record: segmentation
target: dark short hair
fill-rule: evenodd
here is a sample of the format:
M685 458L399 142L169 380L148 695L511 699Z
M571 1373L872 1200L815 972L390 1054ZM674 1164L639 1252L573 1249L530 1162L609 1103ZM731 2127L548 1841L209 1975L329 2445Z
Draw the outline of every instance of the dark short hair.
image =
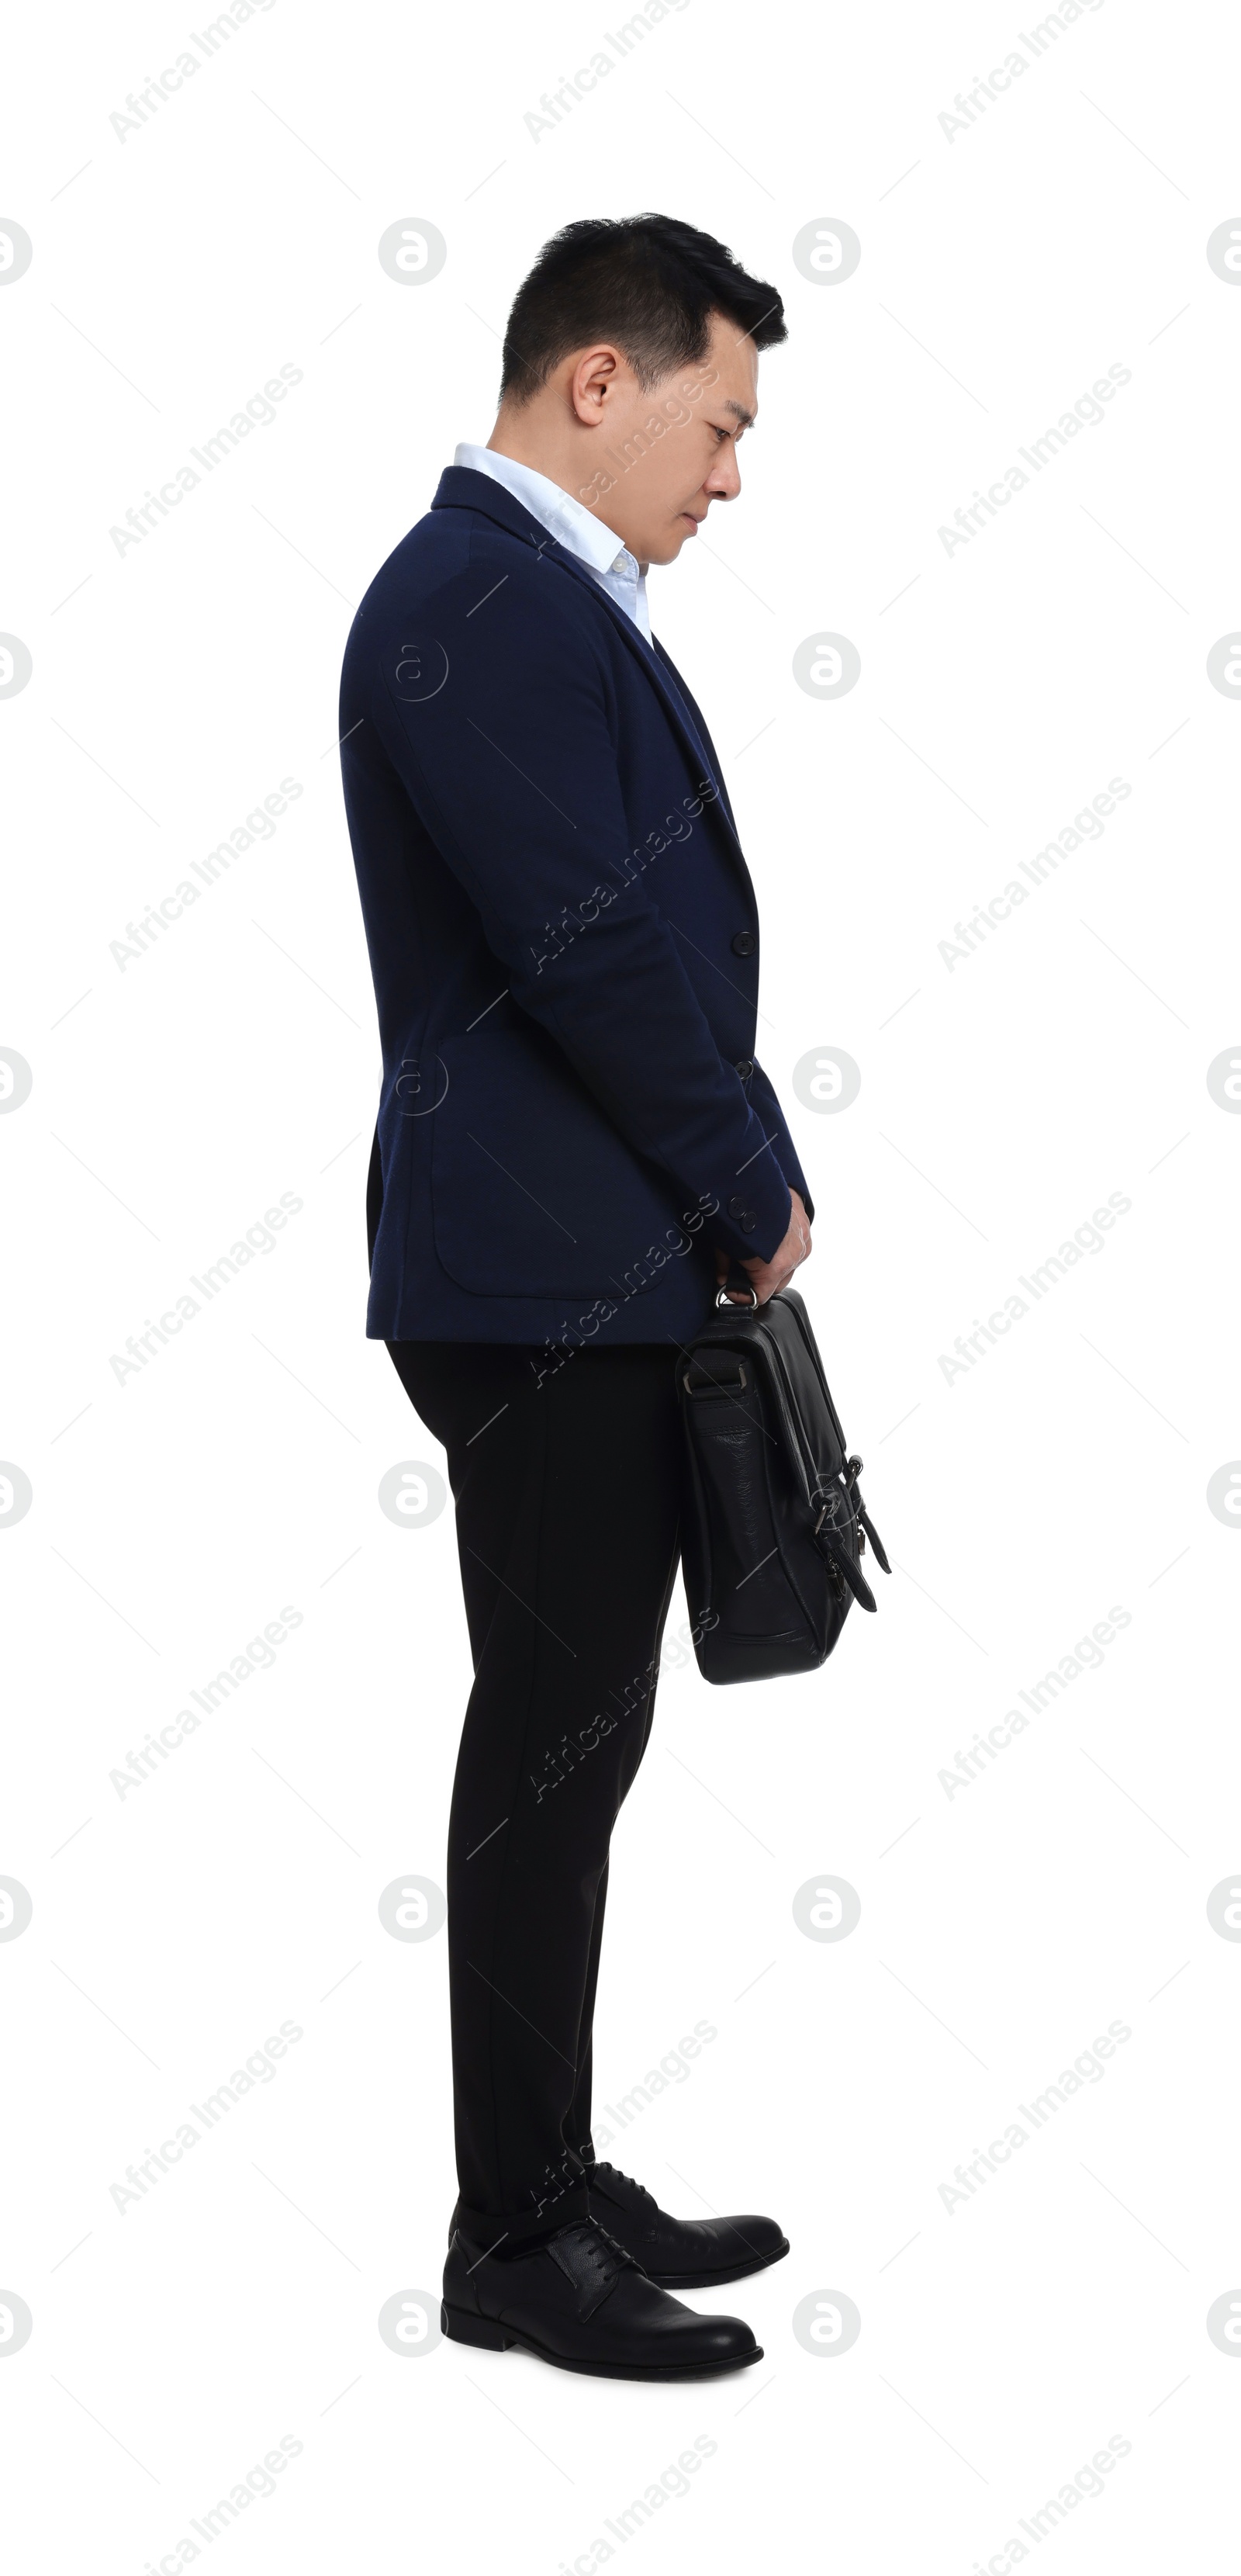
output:
M774 287L749 275L715 237L668 217L649 213L626 219L588 219L565 225L545 245L514 299L504 343L501 397L521 406L539 392L562 360L600 335L621 346L644 391L682 366L698 364L708 351L712 315L721 313L762 350L787 338L781 297Z

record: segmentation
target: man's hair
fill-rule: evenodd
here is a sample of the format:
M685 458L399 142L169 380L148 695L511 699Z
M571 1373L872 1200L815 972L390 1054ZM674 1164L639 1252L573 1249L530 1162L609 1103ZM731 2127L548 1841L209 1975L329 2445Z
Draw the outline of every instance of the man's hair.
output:
M547 241L514 300L504 343L501 398L521 407L537 394L563 359L601 337L620 345L644 392L678 368L699 363L708 349L712 315L721 313L762 350L787 338L781 297L774 287L747 274L718 239L658 213L623 219L588 219L568 224Z

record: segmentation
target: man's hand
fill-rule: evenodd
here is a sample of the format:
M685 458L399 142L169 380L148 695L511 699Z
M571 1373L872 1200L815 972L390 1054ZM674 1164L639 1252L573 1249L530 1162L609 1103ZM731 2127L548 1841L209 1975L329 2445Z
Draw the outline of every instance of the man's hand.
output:
M786 1236L769 1262L757 1259L742 1261L740 1265L752 1283L760 1305L766 1303L772 1295L789 1284L797 1267L809 1257L812 1249L810 1224L800 1193L791 1188L791 1218ZM728 1254L717 1247L716 1256L717 1285L723 1286L728 1276L730 1261ZM732 1292L731 1302L745 1303L739 1292Z

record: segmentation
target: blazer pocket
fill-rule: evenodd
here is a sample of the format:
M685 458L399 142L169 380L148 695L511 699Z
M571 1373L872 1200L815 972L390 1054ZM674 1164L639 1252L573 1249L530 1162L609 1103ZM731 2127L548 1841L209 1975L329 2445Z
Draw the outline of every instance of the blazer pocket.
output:
M695 1238L685 1227L676 1183L630 1148L552 1040L532 1026L531 1031L504 1029L443 1040L437 1051L448 1080L442 1101L432 1115L432 1205L435 1246L441 1265L458 1286L474 1294L521 1298L642 1293L672 1260L685 1257Z

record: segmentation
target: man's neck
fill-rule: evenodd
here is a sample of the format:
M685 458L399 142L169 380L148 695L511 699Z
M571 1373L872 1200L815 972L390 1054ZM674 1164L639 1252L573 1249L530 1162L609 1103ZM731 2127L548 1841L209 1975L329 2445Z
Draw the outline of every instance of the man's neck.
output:
M532 443L513 430L504 430L498 422L486 444L487 449L544 476L573 497L570 478L571 468L546 452L540 452L538 442Z
M615 535L619 546L627 543L620 531L614 529L599 507L582 499L572 488L572 468L566 463L560 471L557 462L547 454L532 452L531 443L512 428L498 421L486 444L486 449L545 477ZM640 562L637 569L644 580L649 570L649 562Z

